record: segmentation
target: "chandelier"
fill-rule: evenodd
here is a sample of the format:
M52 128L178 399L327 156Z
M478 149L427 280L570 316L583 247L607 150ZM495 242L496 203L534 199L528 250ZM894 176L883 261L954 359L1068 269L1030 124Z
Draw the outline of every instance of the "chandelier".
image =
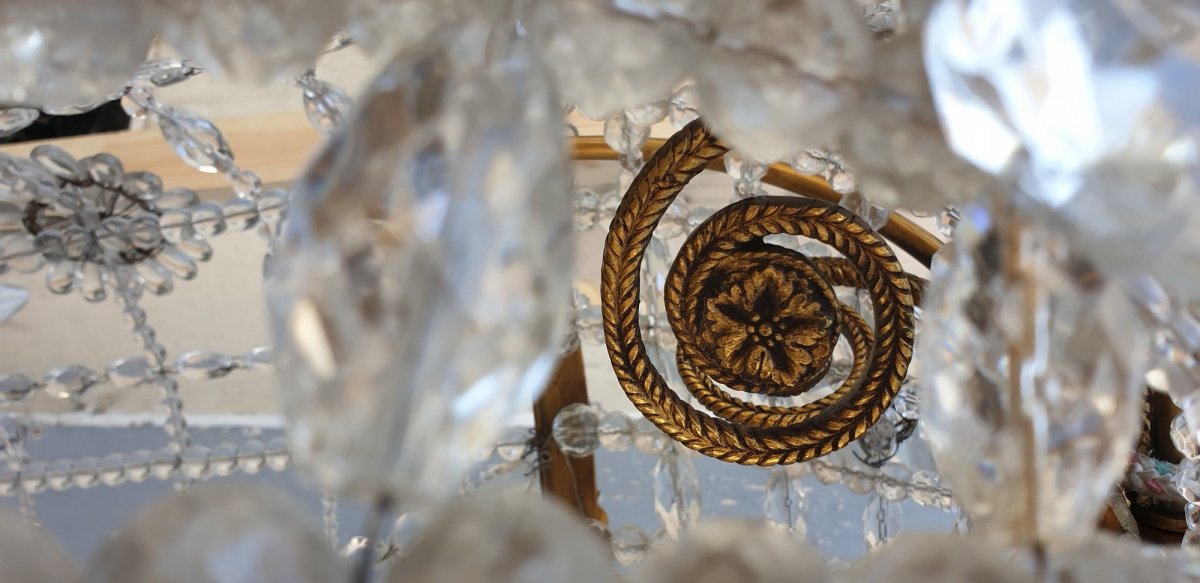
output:
M0 227L0 444L0 581L749 581L1200 581L1200 370L1196 114L1187 86L1197 77L1199 11L1171 0L885 0L692 2L663 0L353 0L226 0L213 4L112 0L70 9L17 0L0 7L0 141ZM178 102L207 77L225 85L291 85L311 129L212 118ZM21 136L47 119L86 115L114 102L147 130L29 142ZM372 80L356 93L329 81L331 59L351 52L366 59ZM222 316L204 314L211 296L240 293L254 302ZM282 163L268 170L246 162L249 143ZM193 329L220 329L189 347L172 338ZM123 354L111 339L132 330L136 348ZM166 147L189 171L150 154Z

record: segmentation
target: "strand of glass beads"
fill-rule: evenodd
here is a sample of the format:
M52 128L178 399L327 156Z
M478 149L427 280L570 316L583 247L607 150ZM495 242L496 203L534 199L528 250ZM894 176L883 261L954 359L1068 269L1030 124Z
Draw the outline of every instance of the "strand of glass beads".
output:
M153 380L154 366L146 356L119 359L112 362L100 373L81 365L68 365L51 369L38 381L20 373L0 374L0 405L16 403L25 400L40 391L45 391L52 397L82 404L82 397L91 390L110 383L122 387L136 386ZM160 371L165 376L180 376L192 380L220 378L238 370L259 371L272 370L274 356L271 347L256 347L244 355L230 356L219 353L195 351L182 354L174 364L165 364ZM127 312L127 317L136 319L145 317L140 309Z
M325 537L331 546L335 549L339 547L338 526L337 501L336 495L332 492L324 491L321 497L323 530Z
M194 481L231 475L235 471L248 474L255 474L265 467L277 472L285 470L292 459L282 437L265 444L257 440L250 440L237 444L226 442L213 447L191 446L179 454L167 447L156 451L140 450L129 453L113 453L100 458L88 456L76 459L62 459L50 462L30 461L19 472L6 468L0 472L0 497L23 493L33 495L49 489L59 491L74 488L86 489L99 485L116 486L126 482L138 483L150 479L165 480L179 478Z
M147 323L145 311L138 305L139 295L132 286L130 274L120 270L117 274L116 291L118 304L122 306L125 316L133 324L133 332L142 342L148 358L142 361L147 363L143 378L160 388L163 396L161 403L167 410L167 417L163 427L167 434L169 447L177 453L183 452L191 444L186 419L183 414L183 400L176 380L165 374L167 354L165 346L158 341L156 331Z
M172 77L171 83L161 84L149 78L135 76L122 104L132 118L141 119L151 117L156 121L164 138L180 159L190 166L204 173L222 173L238 196L257 198L262 188L261 179L255 172L240 168L236 163L234 153L222 133L213 122L196 114L164 105L157 100L153 90L187 79L190 75ZM158 61L165 67L177 72L191 66L185 61Z
M570 404L560 410L552 424L551 435L561 451L572 457L588 457L601 447L611 451L623 451L633 444L644 454L662 457L664 450L675 443L642 416L631 416L619 411L605 411L595 404ZM913 471L906 466L893 460L877 468L868 466L847 454L837 454L812 460L800 466L811 472L821 484L843 483L852 492L862 494L876 493L886 502L898 502L909 498L918 504L956 512L958 507L951 491L941 484L940 476L929 470Z

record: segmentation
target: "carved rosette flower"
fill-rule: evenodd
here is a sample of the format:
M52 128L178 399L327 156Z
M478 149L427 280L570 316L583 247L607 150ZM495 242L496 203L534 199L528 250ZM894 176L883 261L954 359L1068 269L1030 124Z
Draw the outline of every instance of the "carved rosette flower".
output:
M829 359L832 347L828 341L829 330L835 323L815 297L810 285L796 272L767 266L761 271L739 278L707 302L709 317L709 331L714 341L717 357L739 376L761 382L791 387L796 385L809 367Z

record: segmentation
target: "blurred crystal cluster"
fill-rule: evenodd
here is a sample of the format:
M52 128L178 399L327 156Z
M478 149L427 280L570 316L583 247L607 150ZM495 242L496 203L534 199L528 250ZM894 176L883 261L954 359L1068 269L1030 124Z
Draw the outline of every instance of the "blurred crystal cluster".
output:
M18 133L42 116L77 115L118 99L129 116L152 122L183 163L228 181L231 198L217 203L100 151L78 156L46 143L24 158L0 153L0 273L41 273L50 292L116 303L145 352L115 361L0 373L0 495L18 497L21 515L0 515L0 579L70 581L81 576L37 523L36 493L168 479L182 492L149 506L107 543L83 577L99 581L366 580L374 563L394 581L618 581L620 568L637 581L901 581L1200 581L1200 343L1197 157L1200 9L1171 0L747 0L719 3L678 0L352 0L222 0L215 2L104 0L74 7L15 0L0 4L0 139ZM762 472L760 520L730 523L705 516L695 457L641 418L580 403L560 410L549 435L561 452L580 458L630 449L650 458L654 527L581 522L550 504L503 490L530 489L546 447L526 428L503 427L541 391L562 353L603 342L599 299L571 286L575 235L606 228L644 159L653 126L681 127L699 116L734 149L723 159L733 201L763 194L771 165L824 179L846 207L881 229L894 213L933 214L948 244L934 258L910 377L881 422L837 455ZM213 255L211 238L250 229L266 238L265 274L274 344L237 355L198 350L170 356L139 302L184 286ZM327 136L294 186L274 189L240 163L216 123L166 102L161 91L204 73L261 83L291 83L313 129ZM1167 393L1182 411L1170 434L1184 461L1150 482L1176 488L1185 505L1184 550L1150 552L1132 540L1098 535L1093 527L1131 455L1146 386ZM93 411L97 387L158 389L168 447L73 459L34 460L27 447L41 429L31 409ZM280 376L288 439L198 445L192 442L178 383L256 371ZM642 268L643 334L655 365L678 387L674 339L660 301L672 250L714 211L680 198L663 215ZM867 497L860 525L870 557L850 567L811 551L826 525L810 520L814 481ZM272 491L193 484L210 478L286 468L295 461L325 493L322 532ZM572 185L564 110L598 122L619 164L611 186ZM315 75L320 55L353 45L378 60L378 75L356 98ZM958 515L958 532L897 537L905 500ZM395 521L391 530L375 524L347 544L336 536L340 498L362 500ZM30 294L0 286L0 323L19 311ZM145 61L156 35L184 58ZM853 356L839 348L826 385L838 385ZM823 246L788 243L808 255L827 255Z

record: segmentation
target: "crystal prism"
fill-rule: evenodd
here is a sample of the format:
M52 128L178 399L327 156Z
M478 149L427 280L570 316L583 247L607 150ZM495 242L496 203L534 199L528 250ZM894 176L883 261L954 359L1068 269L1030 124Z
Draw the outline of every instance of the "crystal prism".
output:
M925 51L930 81L943 129L953 150L983 171L1006 178L1062 222L1066 232L1103 268L1114 273L1143 272L1159 277L1171 289L1194 298L1200 288L1200 208L1194 203L1199 188L1194 170L1200 161L1195 139L1197 123L1191 103L1179 96L1190 92L1190 81L1200 75L1200 55L1194 50L1200 35L1195 8L1184 3L1107 0L1019 0L982 8L966 0L939 2L929 17Z
M553 370L561 322L568 313L574 230L560 106L541 70L521 39L476 21L440 35L417 52L403 54L387 66L361 100L358 111L326 143L296 187L268 292L293 452L326 490L372 497L387 493L439 498L450 494L470 455L490 445L508 414L526 410Z
M679 447L672 443L661 452L653 471L654 508L667 536L677 540L683 532L693 527L700 518L701 491L693 463L688 453L681 452Z
M806 535L806 523L805 519L808 509L806 489L799 478L793 478L787 468L777 467L769 470L763 502L763 513L767 523L784 528L802 541Z
M942 472L979 530L1008 541L1041 541L1055 546L1088 537L1115 481L1121 474L1140 426L1142 380L1147 360L1148 339L1132 303L1120 287L1102 278L1058 235L1013 208L998 202L991 208L967 206L954 243L936 256L931 285L925 299L922 340L918 353L923 374L921 422Z

